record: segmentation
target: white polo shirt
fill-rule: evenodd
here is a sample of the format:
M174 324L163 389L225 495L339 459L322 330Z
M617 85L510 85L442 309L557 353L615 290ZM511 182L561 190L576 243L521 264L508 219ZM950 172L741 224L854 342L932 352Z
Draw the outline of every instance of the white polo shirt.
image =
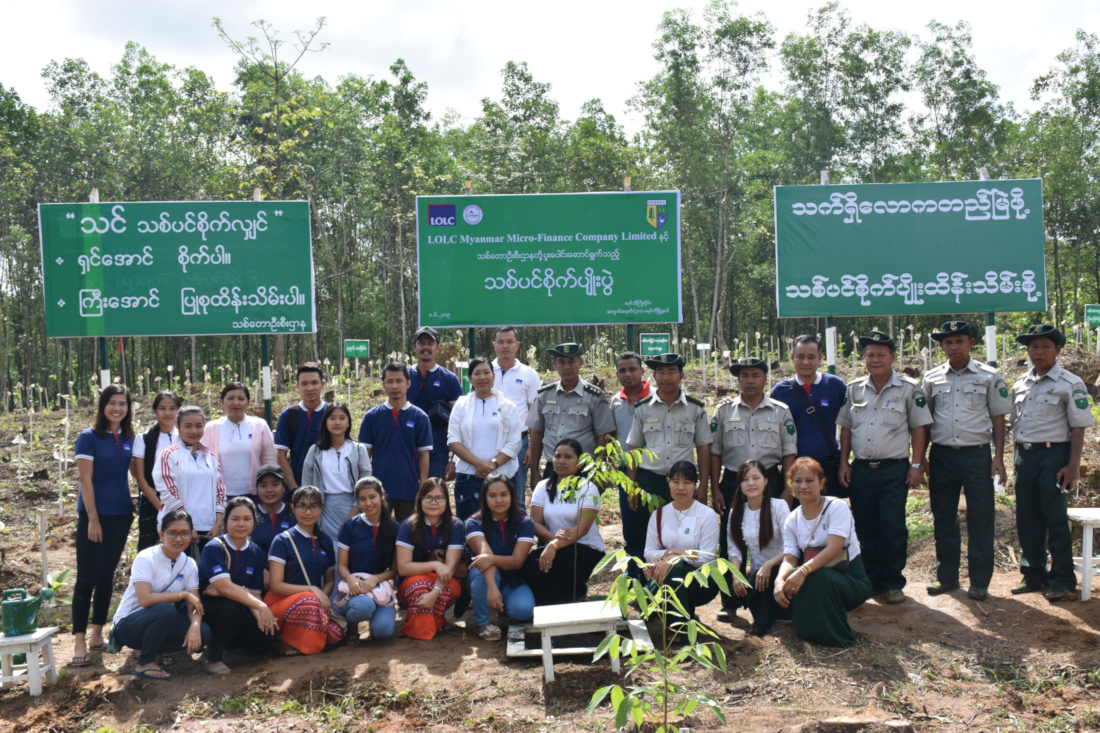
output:
M504 370L498 365L498 360L494 359L492 363L495 379L495 387L501 391L505 397L516 405L519 424L526 425L528 412L528 406L534 403L541 385L540 378L534 369L517 360L511 368Z

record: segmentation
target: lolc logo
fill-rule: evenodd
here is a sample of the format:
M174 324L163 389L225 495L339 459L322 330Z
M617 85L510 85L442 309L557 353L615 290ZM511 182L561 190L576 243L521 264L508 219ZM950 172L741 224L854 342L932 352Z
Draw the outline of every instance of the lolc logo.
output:
M428 220L429 226L456 226L456 208L454 204L428 204Z

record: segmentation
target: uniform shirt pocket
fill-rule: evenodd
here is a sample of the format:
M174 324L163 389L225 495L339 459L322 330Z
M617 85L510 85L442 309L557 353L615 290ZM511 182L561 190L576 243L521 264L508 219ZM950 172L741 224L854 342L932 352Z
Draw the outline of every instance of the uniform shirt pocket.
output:
M587 426L590 421L589 417L590 413L588 405L582 403L580 404L568 405L566 409L569 425L575 428L582 428Z
M967 407L975 409L982 409L987 406L988 384L966 384L961 387L964 394Z
M559 401L552 404L548 402L543 409L543 418L546 428L558 428L561 423L561 413L562 407Z
M1062 398L1060 394L1054 393L1042 393L1035 396L1035 413L1036 417L1044 421L1051 421L1059 419L1065 415L1065 411L1062 405Z
M696 425L692 422L677 424L677 441L680 446L689 446L694 444Z
M744 447L747 443L747 424L742 420L727 420L724 427L725 443L727 447Z
M780 425L775 420L768 422L758 423L757 429L759 437L760 446L766 448L778 448L780 444Z
M651 448L661 447L664 437L662 423L656 420L655 422L647 422L643 424L643 435L646 447Z
M942 384L934 384L931 388L931 393L932 403L935 409L942 411L950 410L953 405L951 395L951 386L946 383Z
M881 417L882 425L886 427L899 427L905 423L906 417L904 404L900 400L897 402L889 402L881 409Z

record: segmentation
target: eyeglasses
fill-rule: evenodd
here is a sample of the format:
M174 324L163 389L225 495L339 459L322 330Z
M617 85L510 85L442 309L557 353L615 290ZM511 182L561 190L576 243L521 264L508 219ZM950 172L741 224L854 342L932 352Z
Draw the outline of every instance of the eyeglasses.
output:
M312 512L321 510L321 506L317 504L296 504L295 507L297 509L304 512Z
M423 503L433 503L431 504L446 503L446 497L442 496L427 496L423 498Z
M174 541L181 540L190 540L192 535L192 531L166 531L163 533L165 539Z

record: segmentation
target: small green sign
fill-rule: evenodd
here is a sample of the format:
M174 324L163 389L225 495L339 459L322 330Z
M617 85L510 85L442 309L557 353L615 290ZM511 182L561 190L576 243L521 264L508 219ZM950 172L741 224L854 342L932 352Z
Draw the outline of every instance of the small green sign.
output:
M1085 315L1086 325L1090 327L1100 327L1100 305L1096 304L1090 304L1085 306Z
M345 339L344 344L345 358L352 359L369 359L370 353L370 339Z
M647 333L640 335L640 352L642 356L648 356L659 355L671 352L671 339L670 334Z

